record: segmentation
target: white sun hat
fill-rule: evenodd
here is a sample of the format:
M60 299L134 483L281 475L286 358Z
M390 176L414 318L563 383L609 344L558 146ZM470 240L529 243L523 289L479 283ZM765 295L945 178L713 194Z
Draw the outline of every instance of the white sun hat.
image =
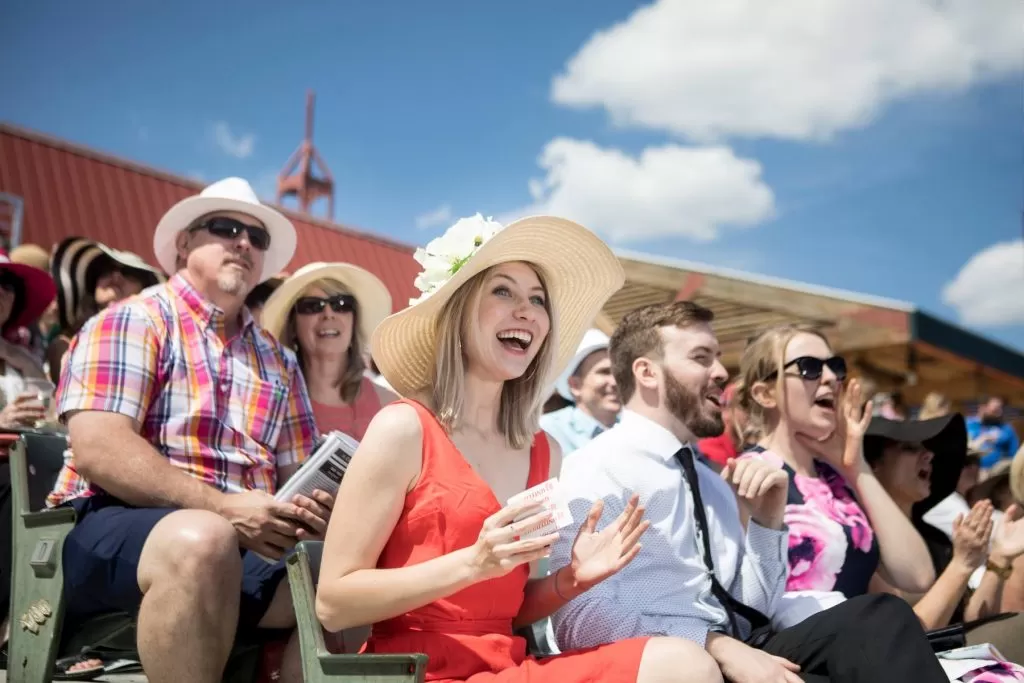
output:
M579 346L555 384L555 389L561 397L570 402L576 402L569 388L569 380L577 370L582 362L593 352L608 349L610 345L610 338L599 329L591 328L585 333Z
M381 373L401 396L413 396L427 387L432 380L436 353L437 317L453 293L474 276L496 265L518 261L530 263L542 273L557 324L555 359L542 385L549 386L573 356L585 332L592 324L607 299L624 285L625 273L618 259L603 241L586 228L566 219L549 216L524 217L506 226L478 215L460 220L443 235L415 252L415 258L425 268L414 282L423 295L410 303L409 307L386 318L376 329L371 340L372 356Z
M315 282L326 279L340 282L356 300L356 312L359 337L364 344L368 342L375 328L392 310L392 302L389 290L383 282L369 271L351 264L314 262L302 267L284 281L265 302L261 318L262 326L280 340L283 333L293 306L307 288Z
M199 195L183 199L168 210L161 219L154 235L154 250L158 263L164 271L170 274L177 272L176 263L177 252L175 242L177 235L203 216L214 212L231 211L246 214L258 220L265 226L271 237L270 247L265 255L259 282L267 280L286 267L294 254L296 246L296 233L293 224L281 213L260 202L255 192L246 180L236 177L229 177L216 182L203 189Z

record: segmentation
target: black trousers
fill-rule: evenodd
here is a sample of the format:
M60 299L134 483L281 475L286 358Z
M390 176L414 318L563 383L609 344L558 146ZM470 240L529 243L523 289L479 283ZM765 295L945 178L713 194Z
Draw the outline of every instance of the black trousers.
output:
M941 667L912 608L903 599L890 595L868 595L857 597L808 618L799 624L771 636L760 649L800 665L802 678L809 683L947 683L948 679Z

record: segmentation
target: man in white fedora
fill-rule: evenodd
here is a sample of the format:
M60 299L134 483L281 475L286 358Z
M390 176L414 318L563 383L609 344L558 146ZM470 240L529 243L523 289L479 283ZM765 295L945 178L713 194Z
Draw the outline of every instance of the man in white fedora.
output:
M174 205L160 220L154 237L155 258L171 279L91 318L72 342L59 389L59 413L67 425L73 450L47 502L75 508L78 522L65 543L63 554L68 616L72 621L103 612L138 612L138 649L149 681L212 683L220 680L236 634L258 628L292 628L295 622L281 558L301 539L321 537L334 500L322 493L278 503L272 495L309 454L317 434L306 389L295 356L255 322L243 303L251 288L285 268L296 247L295 229L284 215L260 203L247 181L229 177ZM286 651L283 678L302 679L294 641Z
M586 333L569 365L556 381L555 390L562 398L574 404L542 416L540 426L560 444L564 455L568 455L587 443L593 438L615 424L621 407L618 391L611 370L611 363L608 352L609 336L597 329L590 329Z

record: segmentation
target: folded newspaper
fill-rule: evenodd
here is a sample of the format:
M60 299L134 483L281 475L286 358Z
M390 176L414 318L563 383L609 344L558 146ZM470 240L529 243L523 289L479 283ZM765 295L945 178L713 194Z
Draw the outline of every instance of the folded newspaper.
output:
M321 438L312 456L305 461L299 469L275 494L275 499L282 502L290 502L297 494L312 498L313 491L318 489L335 496L349 464L359 444L355 439L339 431L332 431ZM271 563L276 560L257 554L264 560Z

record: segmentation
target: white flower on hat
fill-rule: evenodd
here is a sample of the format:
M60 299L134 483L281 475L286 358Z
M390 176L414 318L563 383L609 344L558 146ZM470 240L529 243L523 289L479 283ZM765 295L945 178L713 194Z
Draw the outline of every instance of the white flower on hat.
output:
M477 251L486 242L505 227L499 223L478 213L471 217L460 219L441 236L432 240L425 248L418 248L414 254L414 259L423 266L423 271L415 278L414 285L423 293L420 297L410 300L409 305L414 305L426 299L448 281Z

